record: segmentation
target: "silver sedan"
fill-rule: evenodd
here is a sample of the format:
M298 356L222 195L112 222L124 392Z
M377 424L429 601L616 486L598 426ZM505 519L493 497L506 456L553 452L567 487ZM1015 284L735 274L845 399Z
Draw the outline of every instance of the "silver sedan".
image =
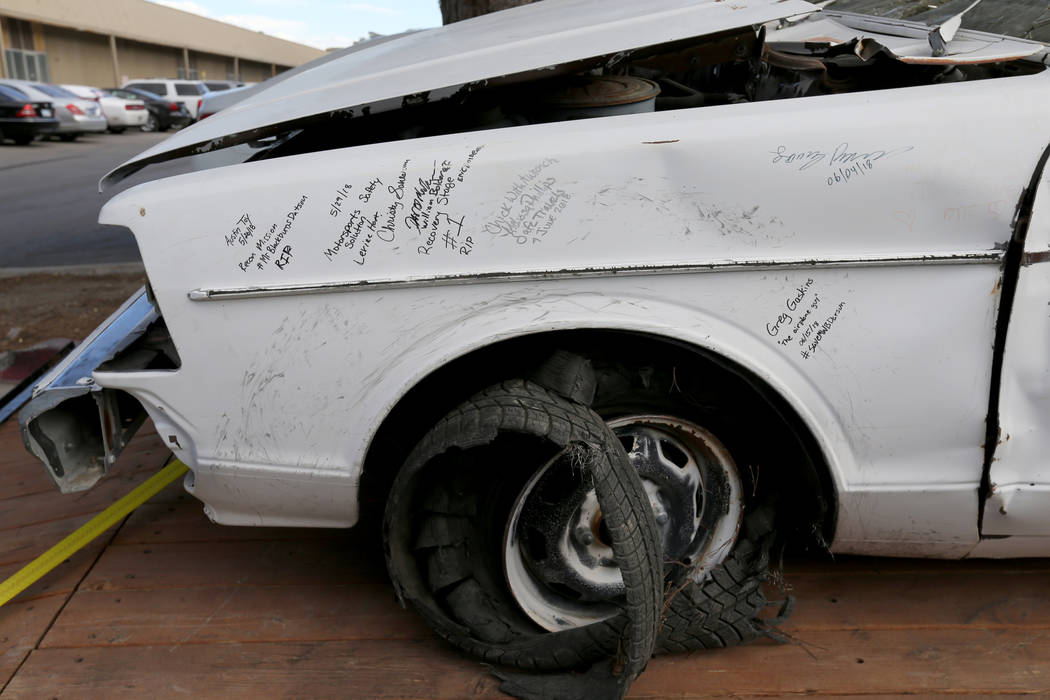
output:
M60 121L55 134L65 141L74 141L81 133L92 132L105 132L108 126L107 121L97 102L81 98L66 89L53 84L21 80L0 80L0 84L17 88L34 100L49 101L53 103L56 115Z

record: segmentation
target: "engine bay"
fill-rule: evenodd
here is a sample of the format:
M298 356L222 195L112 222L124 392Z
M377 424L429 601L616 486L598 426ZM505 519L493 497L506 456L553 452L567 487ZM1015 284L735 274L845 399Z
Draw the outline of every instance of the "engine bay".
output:
M1042 64L1014 59L953 62L951 55L938 59L908 60L869 36L845 41L772 41L767 26L737 29L464 85L448 97L436 99L429 93L404 96L397 107L366 106L330 112L281 135L254 142L256 160L398 140L649 111L663 111L1000 78L1041 72Z

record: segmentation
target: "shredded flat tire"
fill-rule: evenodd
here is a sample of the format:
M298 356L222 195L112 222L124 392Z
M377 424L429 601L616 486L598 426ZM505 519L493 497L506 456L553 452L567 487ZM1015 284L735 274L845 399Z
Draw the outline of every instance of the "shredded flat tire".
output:
M615 436L596 413L526 380L513 380L486 389L447 415L428 433L410 455L391 489L384 524L388 568L400 598L412 604L436 631L457 647L492 663L526 670L543 671L571 669L619 654L620 682L624 688L643 670L654 649L663 601L663 568L658 531L644 488ZM479 481L498 487L504 469L511 472L530 460L530 450L541 456L566 454L569 465L556 468L578 468L593 482L627 591L623 612L605 621L564 631L546 632L525 619L502 590L502 567L485 547L484 529L502 528L502 523L483 523L488 503Z

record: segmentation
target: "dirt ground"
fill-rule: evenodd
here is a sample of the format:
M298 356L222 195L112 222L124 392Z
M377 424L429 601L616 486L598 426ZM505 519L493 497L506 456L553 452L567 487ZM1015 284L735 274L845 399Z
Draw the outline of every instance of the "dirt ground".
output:
M0 278L0 351L23 349L41 341L58 337L68 338L79 342L126 300L129 296L145 283L145 275L141 272L120 272L105 274L60 274L40 273Z

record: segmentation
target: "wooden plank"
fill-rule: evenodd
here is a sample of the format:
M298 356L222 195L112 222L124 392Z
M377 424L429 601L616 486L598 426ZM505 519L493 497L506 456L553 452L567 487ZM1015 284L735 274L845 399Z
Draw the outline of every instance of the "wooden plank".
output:
M786 562L782 574L787 581L798 574L815 575L820 574L838 576L848 573L854 575L909 574L935 573L940 576L951 576L964 573L986 572L1006 576L1016 573L1039 572L1050 572L1050 558L1028 559L980 559L946 560L855 556L851 555L839 555L833 557L791 559Z
M1050 636L1041 630L955 630L817 631L805 634L804 644L776 645L768 641L720 651L657 657L634 685L629 697L642 698L695 698L730 695L821 694L914 694L941 693L986 695L998 693L1046 692L1050 687Z
M267 586L233 586L156 591L152 590L78 591L43 641L42 647L63 647L248 642L273 642L423 639L433 635L415 611L401 609L395 602L393 589L387 584L349 584L343 585Z
M302 643L197 644L161 646L52 649L35 650L7 690L14 697L154 695L175 692L208 697L242 697L294 695L308 697L499 697L495 682L476 663L460 656L437 640ZM728 650L655 658L629 693L632 698L698 698L720 696L787 694L847 695L866 694L988 694L1046 691L1050 666L1050 642L1045 635L1009 630L969 632L815 632L806 647L760 643Z
M83 549L54 569L47 575L0 608L0 687L7 682L29 652L43 636L54 617L97 556L102 547L102 543L95 543ZM0 565L0 581L16 572L22 565Z
M25 453L22 443L17 417L13 417L0 425L0 466L6 467L13 464L17 464ZM0 481L0 485L4 486L8 485L6 481ZM2 478L7 479L6 475Z
M95 514L156 470L167 454L157 439L136 438L121 456L111 475L103 480L97 495L87 498L60 494L47 477L41 464L24 450L15 420L0 426L0 495L0 580L4 580L73 531ZM0 609L0 684L6 683L45 632L78 583L96 559L109 537L108 532L62 563Z
M47 649L35 651L8 687L6 694L12 697L103 697L107 698L173 696L221 698L232 697L411 698L502 698L497 680L484 672L480 664L461 657L434 639L415 642L340 642L285 644L234 644L68 649Z
M71 592L105 545L104 537L89 544L53 569L46 575L17 596L14 600L25 600L30 598L47 596ZM0 565L0 580L5 579L15 573L24 566L25 562L18 562L4 565ZM2 606L0 610L2 613L6 606Z
M116 467L90 490L72 494L61 494L54 488L44 492L25 494L19 497L0 500L0 538L10 537L12 532L29 524L44 523L82 515L94 515L120 498L161 468L164 460L159 458L155 463L132 463L122 468Z
M1045 571L1014 572L1008 575L984 571L958 572L946 577L943 567L929 561L924 570L918 573L862 575L847 570L839 575L799 575L789 578L790 593L796 596L797 606L794 614L782 628L792 633L811 630L963 628L968 627L1050 629L1050 598L1047 594L1050 578ZM779 592L771 591L770 597L778 596Z
M10 421L2 427L0 435L0 499L17 498L29 493L38 493L56 489L47 476L43 465L25 451L17 432L12 434L8 426L13 425Z
M25 601L15 600L0 608L0 688L9 681L20 665L44 634L52 620L58 612L65 600L65 596L53 596L48 598Z
M85 581L84 588L90 590L162 589L226 585L296 585L380 582L386 579L384 565L355 544L352 534L346 533L343 537L327 540L166 543L158 545L114 545L108 548Z
M988 694L980 693L934 693L922 693L920 697L924 700L958 700L959 696L968 697L984 697ZM884 694L880 693L865 693L861 696L863 700L899 700L903 697L914 697L915 694L901 693ZM1031 700L1034 693L994 693L995 700ZM823 700L858 700L858 694L841 695L820 693L819 697ZM739 695L733 697L770 697L769 692L756 695Z
M3 548L0 552L0 565L16 564L24 565L73 532L91 518L94 514L88 514L40 523L34 523L3 533Z

